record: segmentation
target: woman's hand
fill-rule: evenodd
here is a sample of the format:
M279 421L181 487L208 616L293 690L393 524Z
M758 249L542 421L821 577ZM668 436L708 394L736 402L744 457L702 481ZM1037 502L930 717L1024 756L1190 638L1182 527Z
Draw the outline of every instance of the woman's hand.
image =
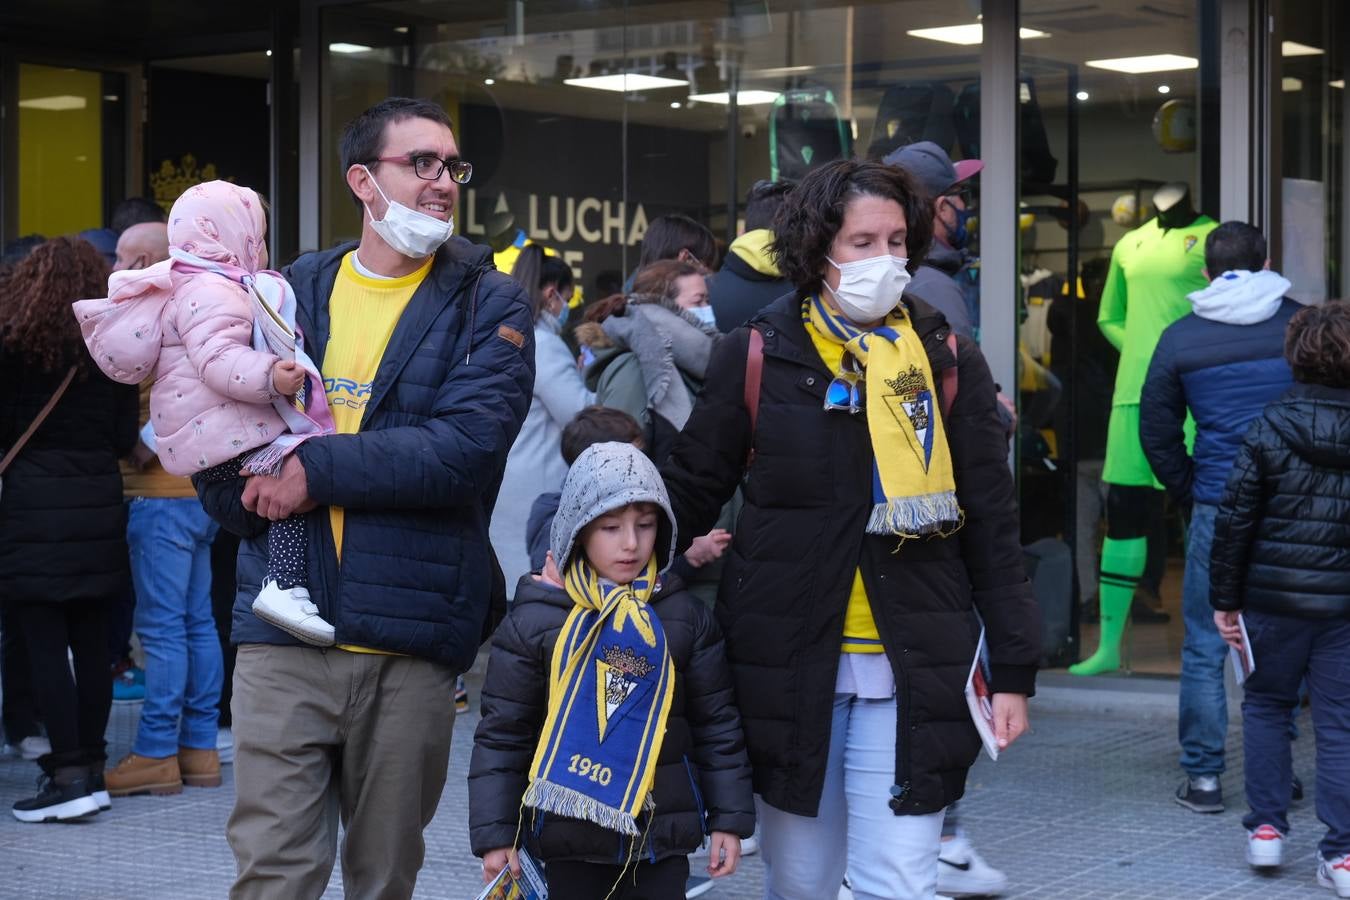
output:
M992 698L992 706L994 721L994 731L1000 750L1005 749L1027 730L1029 722L1028 699L1025 694L995 693Z
M738 836L726 832L714 831L711 835L709 850L710 862L707 871L711 877L715 878L728 876L734 873L738 865L741 853L741 841Z
M551 550L546 552L546 561L544 566L540 573L533 576L534 580L558 588L564 588L561 576L558 569Z
M483 884L489 883L499 875L503 869L509 865L512 874L518 878L521 874L521 870L516 849L512 846L491 850L483 856Z
M1214 621L1220 635L1227 644L1240 653L1244 652L1242 642L1241 628L1238 620L1240 615L1239 611L1214 611Z
M732 539L731 533L723 529L715 529L706 535L694 539L684 555L687 562L695 568L700 568L718 559L724 554Z

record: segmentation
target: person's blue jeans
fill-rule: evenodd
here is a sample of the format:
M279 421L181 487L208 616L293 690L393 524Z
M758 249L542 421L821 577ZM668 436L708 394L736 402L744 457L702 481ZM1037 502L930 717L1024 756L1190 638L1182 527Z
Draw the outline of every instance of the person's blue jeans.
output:
M1243 718L1245 785L1250 810L1243 823L1250 830L1269 823L1287 835L1291 772L1290 716L1299 701L1299 686L1306 676L1316 745L1316 812L1328 830L1319 847L1327 859L1350 852L1350 619L1305 619L1248 611L1244 617L1256 667L1244 685Z
M195 499L138 498L132 502L129 514L128 539L136 598L134 622L146 656L146 695L132 752L157 759L177 754L178 748L215 749L219 697L223 676L222 655L211 607L210 545L218 528Z
M1195 502L1188 531L1183 586L1184 632L1180 683L1178 732L1181 749L1181 767L1191 776L1217 776L1223 772L1228 715L1223 668L1229 652L1213 621L1214 610L1210 603L1210 558L1217 507Z

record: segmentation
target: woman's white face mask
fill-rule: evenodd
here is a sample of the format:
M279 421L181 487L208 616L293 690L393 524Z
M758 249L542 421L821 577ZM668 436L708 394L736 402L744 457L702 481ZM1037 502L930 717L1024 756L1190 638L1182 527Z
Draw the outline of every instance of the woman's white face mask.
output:
M899 305L903 291L912 277L906 269L908 259L886 253L880 255L841 264L828 257L827 261L840 272L839 287L833 288L824 283L843 314L857 324L872 322L881 319Z

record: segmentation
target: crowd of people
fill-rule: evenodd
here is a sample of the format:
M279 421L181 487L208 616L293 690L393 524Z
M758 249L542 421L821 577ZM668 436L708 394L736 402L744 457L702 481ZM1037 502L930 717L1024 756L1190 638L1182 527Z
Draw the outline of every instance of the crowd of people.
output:
M1027 730L1041 647L1040 614L1024 569L1006 409L978 345L978 268L965 248L977 160L953 161L932 142L900 147L884 159L829 161L797 182L757 182L746 197L745 229L723 252L706 226L679 214L652 220L633 276L617 291L578 304L575 272L549 247L524 245L508 273L452 228L459 190L473 175L441 106L394 97L367 109L343 130L339 165L362 220L360 239L270 269L265 199L249 188L215 181L188 188L169 212L135 201L107 233L20 242L0 265L0 476L0 593L5 741L39 763L39 790L11 807L21 822L82 820L125 796L221 785L221 763L234 763L235 802L225 834L239 866L233 898L319 896L340 856L350 896L411 897L443 790L463 673L489 648L463 811L485 883L539 864L554 899L697 897L758 851L769 900L997 895L1007 879L977 853L957 811L982 741L964 695L973 658L986 647L991 745L1004 752ZM1318 745L1319 881L1350 898L1350 717L1344 661L1349 644L1350 309L1339 302L1298 310L1253 227L1225 222L1204 240L1211 287L1191 295L1194 313L1163 332L1147 372L1139 452L1190 517L1181 700L1182 804L1199 812L1221 810L1227 647L1256 656L1244 699L1248 862L1278 867L1294 789L1288 734L1305 685ZM110 767L103 737L113 697L144 699L132 752ZM127 648L133 629L144 657L143 684Z

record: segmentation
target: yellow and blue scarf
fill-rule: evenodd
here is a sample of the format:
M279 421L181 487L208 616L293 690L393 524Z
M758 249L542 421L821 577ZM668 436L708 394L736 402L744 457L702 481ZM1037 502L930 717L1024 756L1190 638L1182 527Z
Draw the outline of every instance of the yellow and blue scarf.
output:
M674 692L674 669L661 623L647 603L656 586L657 564L653 557L644 574L630 585L617 585L601 579L579 552L567 567L563 584L574 605L553 648L547 714L531 770L523 805L573 818L588 820L616 832L638 837L637 816L650 806L656 768Z
M863 330L830 309L817 294L804 301L802 315L808 329L828 343L841 346L839 373L827 390L826 409L865 412L873 449L873 510L866 527L867 533L911 538L955 533L964 520L956 495L953 467L928 357L903 305L895 309L878 328Z

